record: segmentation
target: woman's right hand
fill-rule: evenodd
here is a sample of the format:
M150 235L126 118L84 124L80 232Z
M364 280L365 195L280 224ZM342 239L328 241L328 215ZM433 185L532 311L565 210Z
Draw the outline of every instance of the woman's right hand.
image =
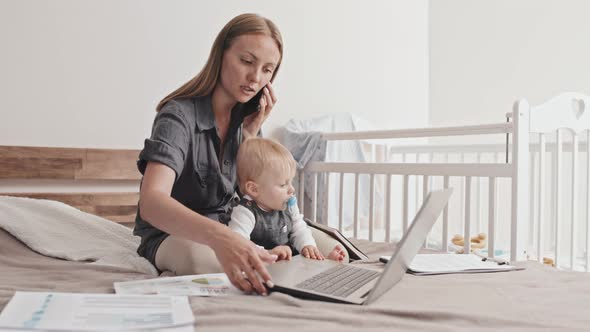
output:
M252 242L226 228L220 234L210 241L210 246L214 252L224 271L233 285L246 293L250 293L254 290L261 295L268 295L263 282L270 287L273 287L271 277L264 264L270 264L276 261L277 256L269 254L266 250L261 250Z
M277 98L273 87L271 82L267 82L269 83L261 89L263 93L261 97L259 102L260 107L259 112L256 112L246 117L243 122L243 131L244 139L252 137L256 137L260 130L262 125L266 120L269 116L274 106L277 102Z

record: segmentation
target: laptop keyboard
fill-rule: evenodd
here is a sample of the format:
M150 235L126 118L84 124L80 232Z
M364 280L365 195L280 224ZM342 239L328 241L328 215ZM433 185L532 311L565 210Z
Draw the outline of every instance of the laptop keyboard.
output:
M296 287L328 295L331 295L341 297L346 297L370 281L378 276L380 272L342 264L344 265L338 265L330 269L315 275L312 277L296 285Z

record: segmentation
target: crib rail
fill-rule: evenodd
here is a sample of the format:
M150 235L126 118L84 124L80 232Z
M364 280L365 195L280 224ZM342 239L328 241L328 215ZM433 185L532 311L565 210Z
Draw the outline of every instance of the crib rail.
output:
M418 175L429 176L459 176L484 177L488 176L499 177L511 177L512 167L508 164L492 164L470 163L403 163L349 163L327 162L311 162L306 171L317 173L322 172L349 173L378 174Z
M481 135L489 134L508 133L513 132L513 124L508 122L506 123L501 123L482 125L426 128L391 130L360 131L352 132L328 133L322 133L322 137L329 141L344 140L356 140L383 139L406 138L452 136Z

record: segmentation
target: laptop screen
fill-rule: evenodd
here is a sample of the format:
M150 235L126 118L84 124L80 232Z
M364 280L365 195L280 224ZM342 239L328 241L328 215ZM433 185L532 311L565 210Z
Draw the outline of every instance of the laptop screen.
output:
M372 290L364 304L368 304L374 301L400 281L406 272L409 265L425 242L428 234L435 223L438 217L446 205L452 193L452 187L446 189L429 193L410 226L400 241L396 250L389 261L386 265L382 274Z

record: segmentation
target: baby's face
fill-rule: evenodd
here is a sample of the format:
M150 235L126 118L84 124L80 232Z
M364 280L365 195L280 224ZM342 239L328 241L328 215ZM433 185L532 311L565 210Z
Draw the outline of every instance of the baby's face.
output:
M259 194L255 201L260 207L268 211L275 210L285 210L287 206L287 202L294 193L294 188L292 184L293 175L276 174L280 172L268 171L263 174L257 181Z

